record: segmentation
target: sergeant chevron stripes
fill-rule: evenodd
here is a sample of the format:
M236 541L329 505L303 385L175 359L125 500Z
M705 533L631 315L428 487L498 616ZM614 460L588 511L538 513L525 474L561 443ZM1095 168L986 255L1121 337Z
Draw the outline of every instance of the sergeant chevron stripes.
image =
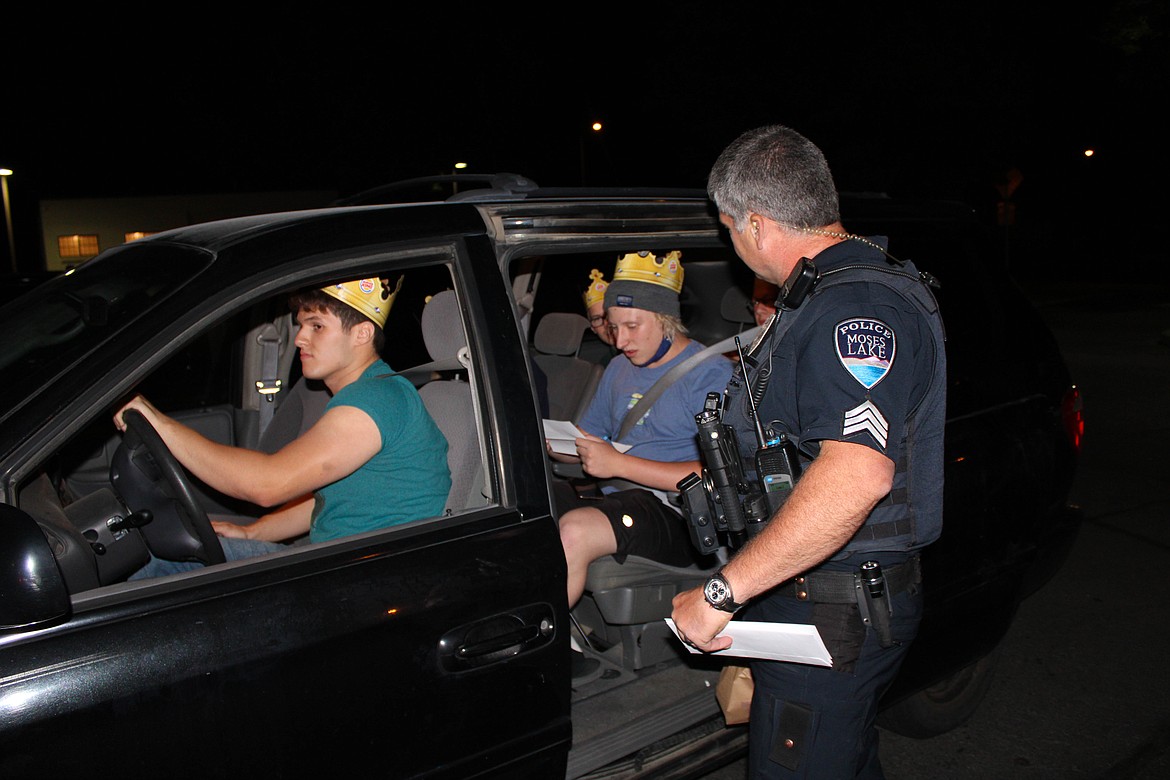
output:
M884 450L888 435L888 424L881 412L869 399L851 410L845 411L842 432L842 437L847 437L862 431L868 432Z

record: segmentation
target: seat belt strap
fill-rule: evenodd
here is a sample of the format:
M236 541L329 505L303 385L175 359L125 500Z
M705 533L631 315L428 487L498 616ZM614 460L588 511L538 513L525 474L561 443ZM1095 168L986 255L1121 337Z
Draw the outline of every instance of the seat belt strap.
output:
M761 331L761 327L758 326L726 338L715 344L707 347L673 367L661 377L654 384L633 407L627 411L615 441L622 441L638 421L649 411L650 407L662 394L674 382L697 364L716 354L723 354L735 348L735 340L751 343Z
M259 408L259 432L262 436L271 421L276 408L275 397L281 390L282 381L279 377L279 353L281 344L277 328L270 323L263 327L256 338L261 348L261 378L255 384L260 397Z

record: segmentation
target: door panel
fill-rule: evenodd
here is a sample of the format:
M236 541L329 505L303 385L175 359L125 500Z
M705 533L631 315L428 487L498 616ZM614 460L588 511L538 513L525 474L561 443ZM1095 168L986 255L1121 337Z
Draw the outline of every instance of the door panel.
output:
M555 683L563 659L564 627L556 624L557 609L544 599L564 589L547 560L562 553L553 520L505 524L502 509L462 526L460 538L426 545L421 537L396 542L344 543L298 560L254 561L138 587L103 606L79 610L67 625L11 640L0 655L0 697L22 709L22 728L5 727L0 738L0 776L19 776L51 756L59 773L105 770L131 776L178 768L180 775L254 772L266 776L347 768L406 777L436 765L455 767L477 756L477 767L500 746L513 745L500 760L569 740L568 691ZM454 663L443 638L461 628L473 660ZM500 644L501 622L513 626L518 640Z

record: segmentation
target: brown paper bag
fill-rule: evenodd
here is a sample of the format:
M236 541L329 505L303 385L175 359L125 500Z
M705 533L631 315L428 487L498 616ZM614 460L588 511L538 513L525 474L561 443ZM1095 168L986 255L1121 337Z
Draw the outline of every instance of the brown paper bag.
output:
M747 723L750 717L750 706L754 688L754 684L750 668L745 666L730 665L723 667L716 689L716 697L724 714L727 725Z

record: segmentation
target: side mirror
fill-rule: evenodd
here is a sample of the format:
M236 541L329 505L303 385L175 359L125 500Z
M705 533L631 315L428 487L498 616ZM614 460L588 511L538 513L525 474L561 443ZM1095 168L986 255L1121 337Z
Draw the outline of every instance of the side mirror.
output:
M71 603L64 579L46 538L37 523L25 512L6 504L0 504L0 633L13 633L43 628L67 620L71 615Z

